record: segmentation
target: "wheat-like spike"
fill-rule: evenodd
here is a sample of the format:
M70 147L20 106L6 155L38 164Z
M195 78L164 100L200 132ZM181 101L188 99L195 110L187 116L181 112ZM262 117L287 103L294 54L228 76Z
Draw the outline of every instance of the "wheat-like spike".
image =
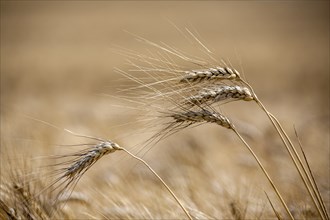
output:
M99 159L105 155L109 154L122 149L119 145L109 140L103 141L99 139L95 138L96 139L101 141L101 142L89 148L76 153L66 155L58 156L54 158L73 158L57 164L54 164L51 166L60 167L54 171L53 171L51 175L59 175L54 182L40 192L41 193L50 188L53 191L59 189L55 202L55 206L65 191L72 191L75 186L79 180L87 170L93 166Z
M220 86L208 88L209 89L204 89L197 94L187 98L185 104L190 105L201 105L207 103L212 103L230 99L249 101L253 100L254 98L251 92L247 87L235 86L228 86L220 85Z
M61 178L75 179L79 174L83 173L89 169L92 165L102 157L107 154L112 153L118 150L122 149L119 145L113 142L109 141L105 141L96 145L91 149L85 152L79 153L73 155L71 156L76 156L79 158L75 160L73 164L67 168L66 168L64 173Z
M234 69L227 67L214 67L216 68L211 68L199 70L196 70L186 71L184 76L181 78L180 82L183 83L196 83L204 81L225 80L232 80L240 77L240 75L238 71Z
M189 111L185 112L177 113L170 115L177 123L184 122L192 123L199 122L204 122L215 123L226 128L232 128L232 124L228 118L216 112L211 112L205 109L203 109L199 111Z
M74 154L62 156L64 157L68 157L72 156L77 158L72 161L68 161L56 165L62 165L71 164L69 167L58 170L64 173L52 184L55 188L59 187L63 184L65 184L63 189L61 189L57 200L55 205L61 205L62 201L59 197L63 194L65 190L72 190L83 174L92 166L102 157L107 154L113 153L118 150L121 150L125 152L135 159L143 163L161 182L166 188L180 206L188 218L192 220L192 218L189 213L184 207L183 205L173 192L156 172L142 159L136 156L124 148L121 147L117 144L111 141L107 140L100 143L96 145L89 150L85 150ZM77 134L70 132L78 136L91 138L92 137ZM64 203L68 201L67 198ZM58 186L54 186L58 184ZM71 194L70 192L69 198ZM95 139L99 138L92 138Z

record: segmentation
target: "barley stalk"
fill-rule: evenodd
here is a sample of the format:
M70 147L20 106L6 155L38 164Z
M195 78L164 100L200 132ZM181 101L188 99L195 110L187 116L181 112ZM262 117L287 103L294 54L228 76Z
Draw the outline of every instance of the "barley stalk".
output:
M265 109L267 115L269 114L270 117L272 122L280 136L298 172L316 208L318 212L322 219L326 219L330 220L326 209L319 192L317 188L316 184L312 179L308 173L308 172L307 168L303 165L302 161L291 140L281 125L277 118Z
M266 192L265 193L265 194L267 198L267 199L271 206L273 211L275 214L278 220L282 220L281 216L280 215L276 210L274 206Z
M291 219L293 220L294 218L291 213L283 198L277 188L266 170L262 164L259 159L253 151L251 147L249 145L244 139L238 132L235 128L233 130L235 133L247 148L253 156L256 161L263 172L266 176L272 187L279 198L286 211L290 218Z
M132 157L137 160L144 164L160 181L168 191L173 197L179 205L184 212L188 218L188 219L192 220L193 219L190 215L188 211L185 209L183 205L174 193L161 177L150 167L150 165L142 159L136 156L127 150L123 148L121 149L124 151Z
M226 128L228 128L232 130L238 137L249 151L254 158L271 185L273 189L279 198L282 204L286 210L288 214L292 220L294 219L292 215L289 210L289 209L284 200L273 181L266 170L256 154L254 152L250 146L240 134L236 129L235 127L226 116L222 115L219 113L212 113L208 111L203 109L202 111L196 111L198 112L190 111L186 112L172 115L172 116L176 123L183 122L187 122L191 124L203 121L211 123L215 123Z
M329 220L329 216L325 207L325 206L315 182L311 177L312 174L308 175L308 169L304 166L300 157L294 145L284 129L276 117L268 111L261 101L258 98L252 88L245 80L241 79L244 84L249 87L253 94L254 100L258 105L266 114L279 136L289 155L294 164L295 167L299 174L299 175L303 182L305 187L307 190L321 218Z

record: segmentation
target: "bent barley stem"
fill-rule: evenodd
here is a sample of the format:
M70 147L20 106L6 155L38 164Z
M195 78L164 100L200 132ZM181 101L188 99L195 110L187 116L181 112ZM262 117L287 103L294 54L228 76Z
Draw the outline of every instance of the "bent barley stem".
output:
M271 206L273 211L275 214L278 220L282 220L281 216L280 215L276 210L267 193L265 191L265 194L267 198L267 199Z
M147 162L146 162L142 159L136 156L124 148L119 149L122 150L128 154L135 159L141 162L156 176L165 187L168 191L173 197L179 205L184 212L188 218L188 219L192 220L193 219L189 213L184 207L183 205L174 193L170 188L156 172L149 166Z
M280 123L274 115L269 112L268 112L272 118L276 123L278 127L282 133L284 135L290 146L302 169L313 191L315 197L316 197L318 204L322 210L320 210L324 216L325 219L329 219L328 213L327 212L323 201L318 189L315 181L314 181L311 176L312 174L311 170L308 174L309 167L308 169L303 163L298 153L291 140L285 131ZM307 160L305 160L307 164L308 167L308 164ZM304 155L303 149L302 152Z
M300 148L301 151L305 162L309 173L310 174L311 182L313 182L314 185L318 196L318 200L322 206L322 208L327 219L329 219L329 215L325 206L325 204L318 187L316 182L312 171L306 156L301 143L298 136L296 129L295 132Z
M277 119L275 120L271 113L267 110L260 100L256 98L257 103L263 110L267 115L276 130L279 135L289 154L306 188L318 212L320 216L323 220L325 219L324 214L320 209L320 208L315 199L315 197L312 192L309 185L312 183L307 183L306 179L303 174L299 165L296 158L298 158L299 161L301 159L295 150L293 145L286 133L282 128L279 123ZM292 150L292 148L295 153L295 155L293 155ZM304 174L306 171L303 166L302 169L304 170ZM312 184L313 191L315 191L313 186ZM290 146L289 146L287 142L289 142ZM287 141L284 140L287 139Z
M245 140L235 128L236 127L232 127L232 129L238 137L243 143L247 148L251 154L252 154L254 158L265 175L270 183L272 187L276 193L285 209L291 220L294 220L294 218L291 213L289 209L281 195L271 178L266 170L257 156L249 145Z
M329 220L328 215L325 209L324 208L324 204L321 202L316 189L311 180L311 179L307 173L306 168L304 167L299 155L298 154L292 142L276 117L269 112L263 104L258 98L253 89L245 80L241 79L241 80L251 91L254 97L255 102L259 105L260 108L264 111L279 135L293 162L311 198L322 220L326 219ZM299 163L298 165L297 161L298 159ZM302 168L303 172L301 170ZM303 176L305 175L306 177Z

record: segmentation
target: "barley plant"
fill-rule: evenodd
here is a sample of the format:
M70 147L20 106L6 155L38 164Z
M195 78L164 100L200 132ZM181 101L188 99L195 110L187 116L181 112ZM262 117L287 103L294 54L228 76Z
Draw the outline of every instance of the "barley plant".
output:
M172 122L168 126L153 137L159 140L194 124L199 123L215 123L223 127L231 129L248 149L265 175L282 204L289 219L295 219L273 181L255 153L239 132L234 125L225 115L221 114L219 106L232 101L254 101L268 117L272 125L278 134L293 163L296 170L301 177L301 181L308 193L318 215L322 219L329 219L328 211L314 178L303 149L300 144L300 149L303 157L299 155L298 150L278 120L273 114L269 112L257 96L252 87L241 75L237 70L222 61L222 66L216 66L206 62L199 58L190 57L165 44L158 44L138 36L134 36L140 41L159 50L155 56L151 55L147 56L139 54L125 53L130 59L129 64L136 68L130 71L140 73L135 75L128 72L117 70L120 74L136 82L139 85L122 91L132 91L144 88L149 94L144 94L136 100L148 100L141 103L148 108L154 104L156 111L160 112L160 117L165 116L172 118ZM186 70L175 63L171 57L173 56L187 62L200 66L201 69ZM210 51L192 32L186 29L188 37L194 38L201 47L205 49L204 53L209 53ZM212 54L208 54L212 61L216 61ZM275 208L274 213L280 218ZM218 106L218 110L211 106ZM271 207L274 207L270 200Z
M245 70L245 64L239 64L239 54L234 58L221 58L208 43L208 33L199 32L199 27L186 27L167 20L176 37L167 41L158 39L141 30L121 30L110 36L120 35L119 39L125 39L121 44L111 44L112 58L116 60L103 70L99 62L103 56L85 62L87 68L92 70L86 78L79 68L68 68L72 75L57 83L56 79L57 69L47 75L36 75L48 82L35 88L28 98L17 98L15 90L29 94L24 89L35 82L29 78L4 77L4 99L20 101L2 104L1 143L0 219L231 219L316 219L329 220L330 188L327 173L330 169L315 165L324 163L324 159L317 164L315 158L322 158L330 152L320 152L328 142L321 140L327 133L320 120L306 115L307 120L305 131L289 118L282 118L285 114L270 110L279 103L279 99L291 98L292 106L283 106L283 111L291 112L288 117L306 110L289 108L298 103L310 101L306 95L313 91L307 91L298 96L291 95L280 85L269 83L266 75L258 75ZM82 20L82 29L90 29L85 40L92 36L94 26L102 29L98 34L105 34L103 23L89 24L84 16L95 9L83 6L76 10L47 7L35 3L37 8L41 7L50 14L37 14L26 19L27 24L37 17L36 24L46 24L41 21L57 10L64 12L63 21L58 21L58 14L52 22L66 24L77 16ZM16 36L9 27L26 20L14 18L31 13L21 8L22 15L12 14L17 5L9 3L1 3L3 16L9 20L2 22L8 32L4 37L4 42L11 42L6 36ZM65 65L75 57L83 56L80 50L64 61L57 56L54 48L54 57L46 65L50 66ZM48 108L40 112L37 99L41 97L52 97L52 87L61 94L48 101ZM199 13L204 10L197 5L189 16L229 16L212 9L207 14ZM109 9L104 2L93 15L99 19L103 13L112 18L118 11ZM114 26L127 22L134 10L129 9L122 20L110 19ZM9 69L1 66L1 72L20 70L18 57ZM77 95L70 95L74 85L80 89ZM25 44L24 53L37 49ZM255 66L263 64L251 53L251 59L255 59ZM269 93L273 100L269 102L263 93ZM1 50L1 55L9 51L10 45ZM232 13L231 17L241 18L239 13ZM31 108L20 108L26 102ZM65 31L71 30L71 24L65 27ZM156 23L157 35L161 25ZM27 85L14 84L20 80ZM284 81L288 78L279 78L276 82ZM131 47L130 41L140 46ZM193 6L182 7L181 12ZM86 12L81 18L79 10ZM97 75L97 70L107 73ZM149 11L158 15L156 9ZM223 57L227 54L217 51ZM53 23L38 27L47 27ZM62 36L56 32L53 36ZM64 119L64 114L71 115ZM211 18L207 23L211 25Z

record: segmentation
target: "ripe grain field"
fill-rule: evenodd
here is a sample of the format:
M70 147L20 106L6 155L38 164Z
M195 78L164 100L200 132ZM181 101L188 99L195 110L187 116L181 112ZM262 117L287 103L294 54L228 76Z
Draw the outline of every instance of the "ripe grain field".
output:
M136 219L184 219L190 217L199 219L290 219L327 219L330 205L329 138L329 1L233 2L221 1L155 2L145 1L103 2L29 2L1 1L1 144L0 217L6 219ZM284 137L287 149L278 134L288 135L303 162L305 155L314 176L305 176L306 182L314 177L319 195L313 194L315 187L308 190L287 151L291 147L288 138ZM159 178L163 180L176 196L171 195ZM262 110L264 105L272 114ZM283 127L278 126L274 114ZM299 140L304 150L302 155Z

